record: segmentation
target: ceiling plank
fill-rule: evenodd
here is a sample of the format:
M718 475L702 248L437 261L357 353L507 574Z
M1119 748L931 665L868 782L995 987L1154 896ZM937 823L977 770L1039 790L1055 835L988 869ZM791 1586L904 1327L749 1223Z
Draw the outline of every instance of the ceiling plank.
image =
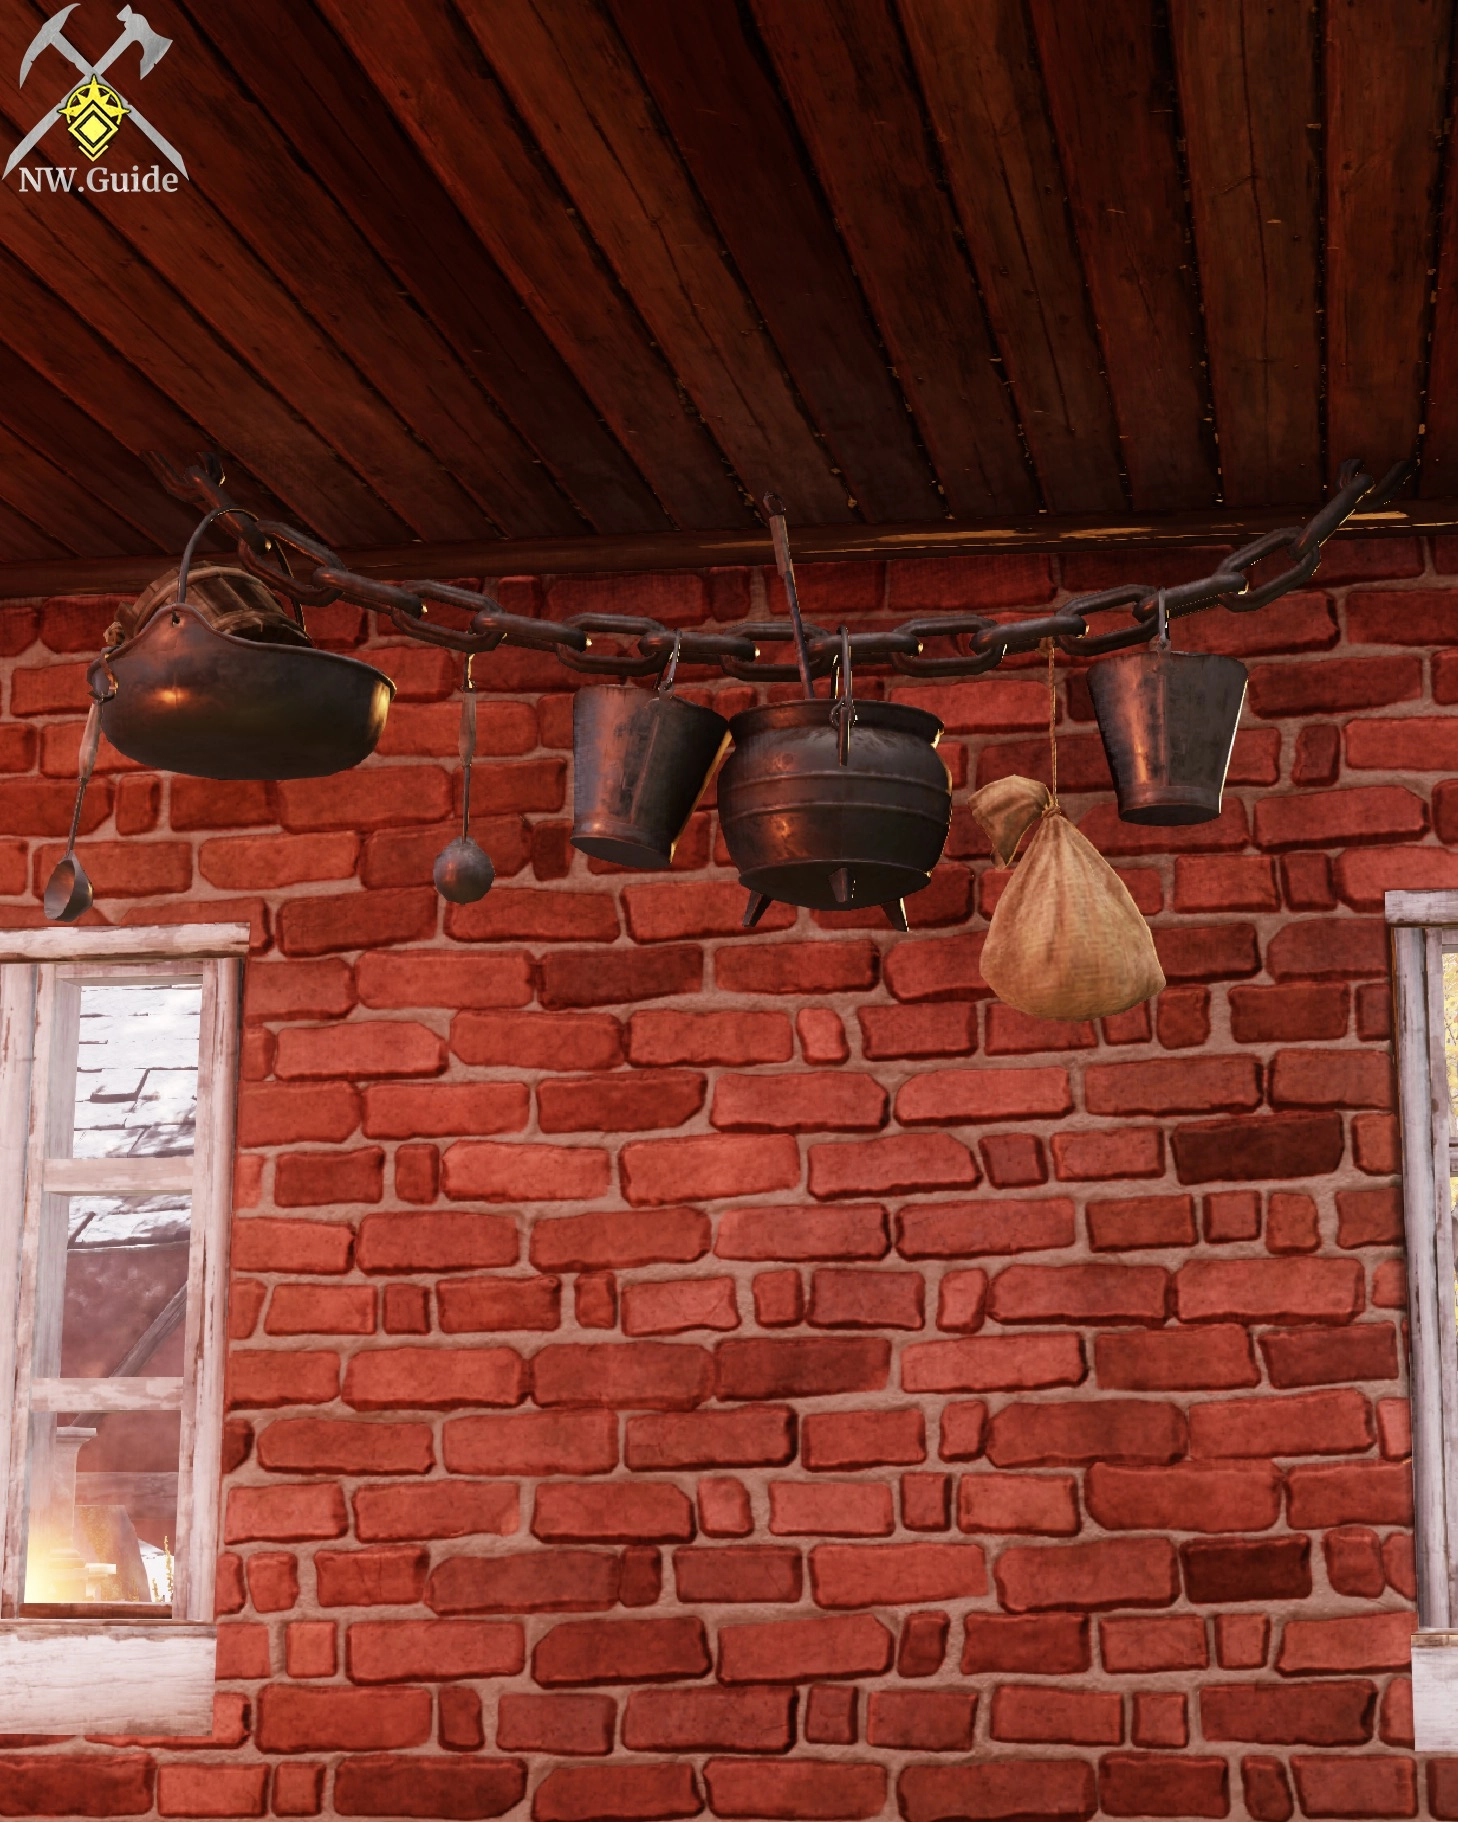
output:
M51 460L49 455L0 421L0 495L65 550L97 556L130 554L146 548L147 543L132 525L111 510L94 492Z
M151 470L119 442L98 416L80 408L24 362L13 349L0 342L0 423L46 455L89 494L135 528L125 548L169 550L185 539L197 516L161 491Z
M1049 510L1055 511L1118 511L1124 504L1117 428L1071 224L1041 77L1022 0L988 0L971 8L962 0L899 0L901 16L993 328L1018 405L1018 414Z
M1326 252L1327 460L1331 471L1347 456L1360 455L1375 473L1416 453L1427 362L1428 300L1433 281L1445 93L1451 60L1453 0L1407 0L1402 6L1373 8L1345 0L1331 0L1325 10L1327 248Z
M668 528L668 517L552 344L527 312L412 142L332 29L306 0L251 0L247 9L196 5L193 19L389 268L396 285L408 293L533 449L590 526L621 532Z
M792 516L803 522L852 518L845 482L832 473L830 459L807 422L776 349L721 246L717 230L696 191L619 35L594 0L457 0L462 15L599 247L753 498L771 489L783 497Z
M1100 0L1096 6L1069 5L1057 0L1029 0L1071 205L1103 349L1134 505L1152 511L1192 508L1217 499L1216 465L1202 370L1202 337L1186 231L1186 212L1175 138L1172 93L1157 50L1154 0Z
M189 307L258 374L273 384L418 536L449 536L466 523L490 531L482 513L330 340L283 290L207 203L197 185L184 182L171 194L127 195L124 206L98 205L84 196L36 198L6 214L30 222L43 216L68 243L68 256L51 277L71 296L84 286L117 288L118 269L126 270L128 291L135 287L139 253ZM162 59L149 82L149 108L159 119L185 121L192 112L191 70L185 60ZM42 12L30 7L0 9L0 70L18 69ZM10 126L29 127L36 105L11 89L0 87L0 111ZM127 243L122 269L113 260L98 271L95 256L102 222ZM218 136L233 181L237 181L237 155L229 138ZM52 128L53 148L64 157L65 134Z
M940 506L928 461L918 449L907 407L892 377L855 277L770 74L747 39L739 10L716 0L609 0L613 15L709 210L860 510L873 522L933 515Z
M1458 485L1458 164L1450 138L1446 158L1445 192L1439 218L1439 245L1424 418L1419 490L1424 497L1437 497ZM1453 110L1458 97L1458 42L1454 43L1445 113L1451 135Z
M261 106L203 44L193 44L186 60L158 67L172 70L175 91L183 82L194 115L229 120L229 155L225 162L208 145L193 158L193 183L262 264L368 380L491 522L507 536L569 534L583 529L582 522L533 455L422 313L408 300L330 190L304 168ZM269 56L276 65L281 47L269 44ZM250 35L257 42L257 20L249 20ZM449 254L438 247L436 264Z
M0 577L17 565L38 566L41 573L56 574L73 563L61 545L41 532L24 516L0 499ZM0 582L0 598L7 598L3 587Z
M1233 504L1314 503L1321 495L1321 352L1318 314L1320 211L1318 43L1314 8L1270 5L1269 0L1171 0L1170 18L1184 130L1224 498Z
M462 212L555 345L676 522L694 527L743 522L749 510L697 415L680 397L677 381L541 163L539 152L524 140L512 110L474 42L452 11L408 11L391 0L321 0L322 11L394 109Z
M957 224L930 155L919 96L896 24L884 0L752 0L753 11L816 166L952 512L966 514L1026 509L1037 503L1007 389L1000 376L974 277L958 238Z

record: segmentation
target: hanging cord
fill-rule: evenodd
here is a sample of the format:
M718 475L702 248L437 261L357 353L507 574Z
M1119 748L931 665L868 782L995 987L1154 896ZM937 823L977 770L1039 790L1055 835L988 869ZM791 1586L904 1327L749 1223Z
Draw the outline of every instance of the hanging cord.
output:
M1044 816L1060 812L1057 782L1057 745L1056 741L1057 701L1055 670L1056 643L1052 637L1042 640L1042 649L1046 652L1049 706L1048 730L1049 734L1051 782L1050 800L1043 813Z

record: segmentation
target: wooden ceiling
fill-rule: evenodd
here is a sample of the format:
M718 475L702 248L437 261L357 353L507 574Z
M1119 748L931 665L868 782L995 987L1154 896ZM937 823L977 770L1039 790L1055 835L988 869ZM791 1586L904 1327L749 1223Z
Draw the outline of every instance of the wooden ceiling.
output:
M148 21L174 45L144 82L129 50L111 74L184 154L191 177L172 196L21 194L15 172L0 191L0 566L176 551L190 516L161 493L142 454L221 450L236 492L347 548L747 530L765 488L781 492L796 525L840 528L1080 517L1096 522L1312 507L1343 456L1419 457L1418 497L1458 496L1458 255L1448 143L1454 0L734 0L144 0ZM0 9L0 146L7 152L75 78L53 49L16 85L23 55L51 8L18 0ZM111 0L82 0L66 30L93 57L116 36ZM97 168L148 167L157 155L129 123ZM58 125L29 162L86 166Z

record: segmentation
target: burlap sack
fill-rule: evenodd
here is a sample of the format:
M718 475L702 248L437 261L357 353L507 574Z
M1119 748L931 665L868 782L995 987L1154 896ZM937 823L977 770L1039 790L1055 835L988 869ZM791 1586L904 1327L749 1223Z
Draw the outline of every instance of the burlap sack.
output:
M1149 927L1116 872L1054 805L1042 818L995 909L980 964L983 977L1000 999L1028 1015L1055 1020L1084 1020L1120 1012L1148 999L1166 986Z
M998 864L1005 868L1013 864L1019 844L1027 830L1042 816L1050 801L1049 791L1041 782L1014 774L988 784L969 797L968 805L991 842Z

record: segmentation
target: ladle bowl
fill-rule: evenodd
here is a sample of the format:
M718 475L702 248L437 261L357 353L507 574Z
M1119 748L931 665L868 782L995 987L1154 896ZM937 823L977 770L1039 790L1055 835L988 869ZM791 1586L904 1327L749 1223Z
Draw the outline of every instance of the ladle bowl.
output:
M493 862L483 849L469 835L454 838L438 855L433 868L433 878L436 890L447 901L457 904L468 904L478 901L487 894L495 878Z
M71 923L77 920L93 905L93 888L86 873L72 851L68 850L52 871L43 893L43 911L50 922Z

